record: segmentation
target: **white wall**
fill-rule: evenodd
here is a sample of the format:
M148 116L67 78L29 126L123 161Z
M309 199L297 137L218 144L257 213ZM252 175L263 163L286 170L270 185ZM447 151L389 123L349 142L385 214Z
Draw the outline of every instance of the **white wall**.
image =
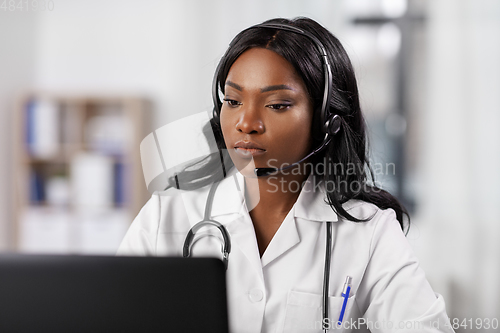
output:
M35 31L37 23L36 15L32 13L6 12L0 11L0 162L0 250L9 248L13 243L10 237L12 232L11 227L12 191L11 165L12 147L12 137L11 126L13 119L12 111L14 107L15 97L19 92L30 87L34 79L36 51L35 46Z
M500 207L500 132L498 128L500 121L500 2L493 0L443 0L429 2L428 39L428 99L422 115L421 148L418 168L420 172L419 213L414 220L418 226L419 238L427 239L419 256L428 275L448 301L448 307L453 315L462 318L499 318L500 312L500 259L499 225Z

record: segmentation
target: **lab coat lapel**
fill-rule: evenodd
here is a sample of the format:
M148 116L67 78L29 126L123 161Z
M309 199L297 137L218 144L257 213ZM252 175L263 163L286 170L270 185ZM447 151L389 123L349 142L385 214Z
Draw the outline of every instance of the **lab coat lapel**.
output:
M334 222L338 221L338 216L325 201L325 189L315 176L310 175L303 187L295 204L285 218L283 222L271 241L262 258L262 263L264 267L283 254L300 242L300 234L297 227L297 219L307 220L311 222L321 222L330 221Z
M238 221L231 224L229 231L233 240L234 240L233 244L240 250L250 263L250 264L263 282L263 277L262 262L260 256L254 227L248 214L245 216L241 216Z
M287 251L294 246L300 242L299 232L297 231L296 222L294 218L294 208L292 208L277 231L273 238L269 244L262 257L262 266L264 267Z
M236 247L241 251L261 278L263 279L262 267L254 228L245 202L244 191L244 179L242 175L234 170L221 182L214 197L211 217L224 225L227 229L231 239L231 244L233 247L233 255Z
M232 172L223 180L221 182L218 187L214 196L213 204L211 210L211 216L214 217L229 214L241 214L245 205L244 194L244 188L242 185L237 173Z

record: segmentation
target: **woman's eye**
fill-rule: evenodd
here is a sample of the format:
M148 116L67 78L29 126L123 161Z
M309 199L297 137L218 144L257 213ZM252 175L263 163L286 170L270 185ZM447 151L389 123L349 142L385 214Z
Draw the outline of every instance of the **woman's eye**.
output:
M288 104L273 104L268 106L269 107L274 110L284 110L290 107L292 105Z
M237 107L235 106L241 105L241 103L237 101L229 99L224 98L223 100L225 103L226 101L228 105L232 107Z

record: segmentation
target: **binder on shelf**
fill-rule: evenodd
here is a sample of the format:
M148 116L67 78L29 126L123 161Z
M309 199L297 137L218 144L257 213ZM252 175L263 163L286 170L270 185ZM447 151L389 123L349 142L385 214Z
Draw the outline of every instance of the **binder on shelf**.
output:
M125 163L121 162L117 162L114 166L114 201L117 207L124 207L127 203L129 198L127 196L128 192L127 181L127 167Z
M120 156L125 153L131 137L132 133L130 121L121 113L112 113L93 116L87 122L85 126L85 142L90 150L114 156Z
M114 164L112 157L94 153L87 153L83 152L75 155L71 162L70 173L73 203L76 208L105 208L113 206L114 196L113 190L114 188L114 178L113 174Z
M54 207L65 208L69 207L70 203L69 181L66 176L60 176L54 175L47 179L45 183L45 202L50 206Z
M58 105L53 101L46 99L34 99L28 103L26 111L26 141L29 154L35 158L48 159L55 157L59 153L60 139L60 118Z
M38 204L42 203L45 199L45 197L44 182L42 177L38 172L34 170L30 170L29 177L29 196L30 203L34 204Z

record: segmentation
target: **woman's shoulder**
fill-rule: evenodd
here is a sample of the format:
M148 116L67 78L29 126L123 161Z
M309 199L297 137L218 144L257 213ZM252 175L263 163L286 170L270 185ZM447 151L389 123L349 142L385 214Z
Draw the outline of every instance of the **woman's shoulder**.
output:
M386 209L382 209L374 204L359 200L349 200L343 206L346 211L351 215L359 219L365 219L365 221L358 222L339 217L339 226L338 231L345 237L349 236L353 243L360 244L364 244L359 248L364 248L366 253L370 258L374 254L386 252L380 250L381 248L392 249L388 251L405 252L411 256L412 251L405 234L398 221L394 210L390 208Z
M235 213L239 213L244 206L244 202L243 193L244 187L235 176L231 175L217 183L209 184L196 189L184 190L170 189L166 191L156 191L149 200L153 202L148 209L158 211L158 231L168 232L185 231L186 228L192 226L203 219L208 205L211 217ZM209 200L209 194L212 187L217 187L211 200Z
M153 194L151 200L155 202L153 209L158 211L157 232L183 232L197 221L203 216L203 211L210 186L206 186L195 190L186 191L173 189L165 191L158 191Z
M372 203L361 200L351 199L344 203L342 206L348 214L361 221L355 221L339 216L339 222L353 225L358 229L368 229L372 233L373 233L380 229L387 229L385 228L398 229L403 233L398 220L397 219L395 211L391 208L383 209Z
M379 207L371 203L361 200L351 199L346 202L342 204L342 207L350 214L359 219L368 219L373 216L382 211Z

